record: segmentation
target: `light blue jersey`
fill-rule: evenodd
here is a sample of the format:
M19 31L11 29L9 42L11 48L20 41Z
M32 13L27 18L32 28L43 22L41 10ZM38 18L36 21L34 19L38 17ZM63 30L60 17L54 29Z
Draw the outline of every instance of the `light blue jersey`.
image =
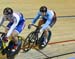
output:
M34 24L40 17L40 15L43 19L44 20L46 21L44 25L43 25L41 29L44 30L50 25L54 15L54 12L51 10L47 10L47 12L45 16L42 16L41 12L39 11L34 19L33 18L32 24Z

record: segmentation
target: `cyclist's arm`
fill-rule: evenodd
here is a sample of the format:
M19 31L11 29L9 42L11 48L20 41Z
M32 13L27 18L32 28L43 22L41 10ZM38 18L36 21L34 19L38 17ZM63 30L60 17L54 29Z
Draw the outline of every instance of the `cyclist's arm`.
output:
M0 20L0 27L4 22L5 21L4 17L1 17Z
M40 16L40 13L38 12L36 16L32 21L32 25L33 24L39 19Z
M19 18L20 20L19 16L16 16L15 20L14 18L14 23L13 24L9 30L6 36L7 37L9 37L18 24L19 22Z

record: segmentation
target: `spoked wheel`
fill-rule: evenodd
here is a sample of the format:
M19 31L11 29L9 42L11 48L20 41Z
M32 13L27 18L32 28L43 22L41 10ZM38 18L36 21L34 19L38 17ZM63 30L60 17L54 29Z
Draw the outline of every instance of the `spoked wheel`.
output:
M27 52L33 47L35 39L34 41L34 32L31 32L24 41L23 46L23 51L26 52Z
M18 46L16 50L14 51L12 51L12 49L8 47L7 55L7 59L14 59L15 57L19 52L21 48L22 43L22 39L19 35L18 37ZM11 42L11 40L9 44L10 46Z
M51 31L49 29L48 34L47 40L46 44L43 44L43 43L45 40L44 36L45 38L44 33L44 31L41 37L39 39L39 43L38 48L41 49L45 48L50 40L51 36Z
M3 48L3 41L2 43L3 36L4 38L6 34L4 32L0 32L0 50L4 49Z

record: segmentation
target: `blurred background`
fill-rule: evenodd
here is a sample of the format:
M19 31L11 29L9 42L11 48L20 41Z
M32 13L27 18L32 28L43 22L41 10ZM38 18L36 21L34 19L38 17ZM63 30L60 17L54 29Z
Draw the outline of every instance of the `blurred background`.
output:
M30 18L34 18L37 12L42 5L44 5L48 7L48 9L51 9L55 11L57 16L57 21L53 28L49 29L52 31L52 35L50 43L51 42L58 42L68 40L75 40L75 0L0 0L0 16L4 15L3 14L3 9L6 7L10 7L16 12L22 12L24 15L26 19L26 26L22 33L20 35L24 37L25 39L29 32L30 33L32 30L33 29L29 30L27 28L28 24L31 23L32 19L28 19ZM1 26L0 31L4 31L4 28L2 27ZM9 22L5 22L4 25L5 25ZM62 59L64 58L60 58L58 59ZM66 59L65 56L64 59ZM54 47L57 48L59 47ZM62 17L63 16L65 17ZM68 16L70 17L67 17Z

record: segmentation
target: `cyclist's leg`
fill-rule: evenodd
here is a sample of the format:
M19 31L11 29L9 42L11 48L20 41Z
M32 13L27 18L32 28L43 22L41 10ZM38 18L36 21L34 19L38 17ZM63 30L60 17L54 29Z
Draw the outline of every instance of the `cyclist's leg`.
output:
M17 39L18 34L20 34L23 30L25 26L25 25L24 21L20 23L15 29L12 33L11 35L13 39L12 39L15 43L14 49L15 47L16 49L16 45L18 44L18 37Z
M39 20L38 24L39 28L43 23L44 25L44 20L40 19L42 20Z
M43 23L44 25L44 20L42 19L40 19L38 23L39 29ZM41 37L42 33L39 33L39 39Z
M45 32L44 33L45 37L48 37L48 29L47 29L43 31Z
M48 27L45 31L44 29L44 40L41 42L43 43L42 46L45 45L47 44L45 43L49 40L47 40L48 36ZM38 22L38 26L40 26L46 22L46 19L42 18L43 19Z
M46 19L42 18L42 20L41 20L38 22L38 25L39 27L46 22ZM48 31L47 31L47 29L46 30L44 30L44 33L47 34ZM44 19L44 20L43 19Z
M14 41L16 45L18 42L18 38L17 37L19 33L17 32L19 31L14 30L11 35L13 43Z
M48 31L49 29L48 28L44 30L43 38L43 42L41 46L43 46L47 44L48 40L48 33L49 35Z
M46 18L45 20L42 19L44 19L43 17L40 21L39 19L38 25L39 27L46 22ZM47 32L48 34L47 28L45 31L44 29L44 33L45 39L47 36ZM39 35L39 39L41 37L42 33L40 33ZM46 40L46 41L47 41L48 40Z

